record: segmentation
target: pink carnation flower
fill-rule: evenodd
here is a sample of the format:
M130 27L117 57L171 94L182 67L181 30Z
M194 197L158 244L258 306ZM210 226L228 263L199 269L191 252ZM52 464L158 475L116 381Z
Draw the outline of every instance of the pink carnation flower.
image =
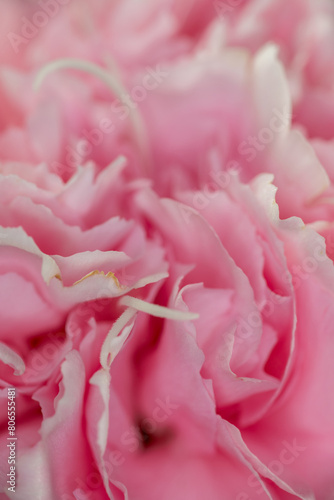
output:
M4 1L0 77L0 300L1 323L0 334L0 494L18 500L185 500L233 500L270 499L331 500L334 491L333 320L334 281L333 61L334 12L331 1L204 0L91 2L75 0Z

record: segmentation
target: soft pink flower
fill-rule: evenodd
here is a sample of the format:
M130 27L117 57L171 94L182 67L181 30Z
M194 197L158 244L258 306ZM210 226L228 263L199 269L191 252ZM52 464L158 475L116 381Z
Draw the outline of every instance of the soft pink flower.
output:
M0 115L0 464L0 494L11 497L8 487L8 387L16 387L16 500L158 500L229 500L272 499L330 500L333 490L334 429L333 382L334 206L333 129L333 7L329 0L211 0L147 0L141 1L36 0L4 2L3 29L6 44L1 45L0 92L2 111Z

